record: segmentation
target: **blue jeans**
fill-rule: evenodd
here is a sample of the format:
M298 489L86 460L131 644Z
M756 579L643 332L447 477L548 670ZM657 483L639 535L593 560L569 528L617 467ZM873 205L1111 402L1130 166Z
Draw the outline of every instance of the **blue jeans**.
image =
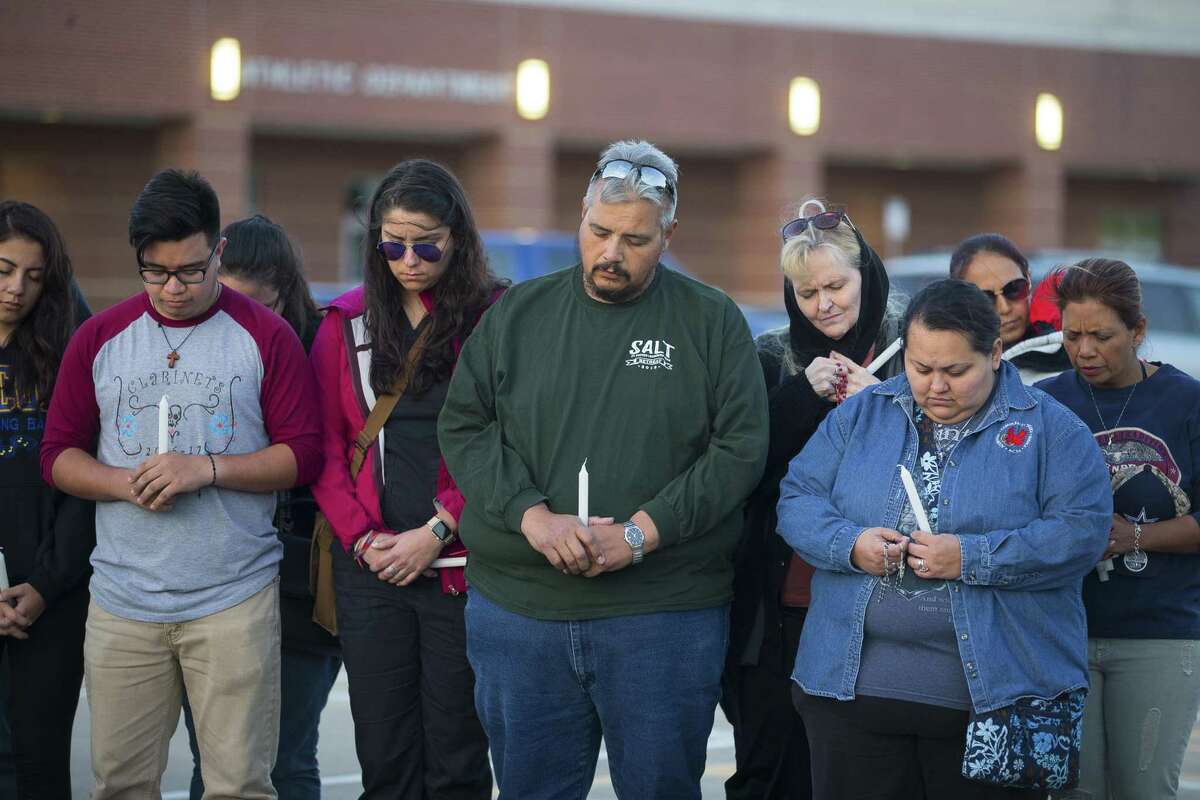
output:
M512 613L472 590L466 608L468 656L476 676L476 707L489 739L500 800L584 800L592 784L602 735L606 744L610 774L617 797L639 800L700 800L707 745L720 692L720 679L728 640L729 606L687 612L668 612L579 621L544 621Z
M321 788L317 754L319 721L330 691L341 667L341 659L335 656L322 656L285 648L281 650L280 717L280 732L278 752L271 778L280 800L320 800ZM199 752L190 707L184 694L183 707L194 764L189 800L201 800L204 790Z

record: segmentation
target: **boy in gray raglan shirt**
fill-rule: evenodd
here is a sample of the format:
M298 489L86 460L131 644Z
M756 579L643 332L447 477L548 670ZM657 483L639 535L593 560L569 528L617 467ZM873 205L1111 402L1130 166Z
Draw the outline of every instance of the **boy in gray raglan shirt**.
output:
M95 316L77 332L64 356L43 439L42 466L45 478L71 494L97 501L97 535L85 651L97 798L158 791L184 688L193 707L207 791L217 796L275 798L269 776L278 738L279 672L278 564L282 549L272 525L276 490L310 482L321 467L314 386L303 348L289 326L263 306L217 283L221 251L218 201L209 184L197 174L168 170L153 177L134 203L129 231L146 291Z

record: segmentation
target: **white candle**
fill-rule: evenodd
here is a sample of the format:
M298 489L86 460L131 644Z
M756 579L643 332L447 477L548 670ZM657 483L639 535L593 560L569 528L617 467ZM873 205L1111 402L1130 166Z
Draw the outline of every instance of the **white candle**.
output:
M169 452L170 444L168 424L169 414L169 401L167 395L163 395L160 401L159 407L158 426L158 454L165 454Z
M586 527L588 525L589 513L588 509L589 499L589 476L586 466L586 458L578 474L578 517L581 524Z
M2 548L0 548L0 590L6 590L10 587L8 574L7 572L6 563Z

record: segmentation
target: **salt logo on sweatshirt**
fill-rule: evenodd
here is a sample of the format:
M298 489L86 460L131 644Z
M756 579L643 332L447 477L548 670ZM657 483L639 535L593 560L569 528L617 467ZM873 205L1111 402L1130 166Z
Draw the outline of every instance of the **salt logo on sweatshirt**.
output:
M675 347L664 340L632 340L625 365L646 370L656 370L662 368L668 370L673 369L671 354Z

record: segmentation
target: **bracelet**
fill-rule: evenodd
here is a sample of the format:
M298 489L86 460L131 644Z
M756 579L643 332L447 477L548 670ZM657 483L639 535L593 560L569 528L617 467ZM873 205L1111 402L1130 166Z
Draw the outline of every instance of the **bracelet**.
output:
M360 567L364 567L365 563L364 554L378 536L378 531L370 531L357 541L353 549L353 555Z
M214 456L210 453L206 454L209 459L212 473L212 478L209 486L215 486L217 481L217 473Z

